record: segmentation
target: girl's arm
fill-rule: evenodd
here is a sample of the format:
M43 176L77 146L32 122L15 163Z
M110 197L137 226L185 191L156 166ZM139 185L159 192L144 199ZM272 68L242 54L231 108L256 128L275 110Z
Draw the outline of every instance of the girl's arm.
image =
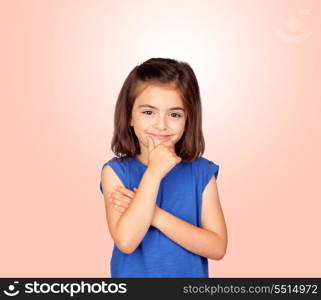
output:
M117 224L117 232L119 243L123 251L128 254L132 253L137 247L143 239L151 224L155 213L155 206L161 179L157 174L159 172L154 172L149 166L144 174L134 197L131 202L131 204L125 212L121 216Z
M193 225L173 215L157 206L153 220L152 225L156 227L172 240L193 253L215 260L219 260L223 258L226 252L227 246L227 231L223 214L220 204L218 195L216 182L213 176L209 183L204 190L202 198L202 228Z

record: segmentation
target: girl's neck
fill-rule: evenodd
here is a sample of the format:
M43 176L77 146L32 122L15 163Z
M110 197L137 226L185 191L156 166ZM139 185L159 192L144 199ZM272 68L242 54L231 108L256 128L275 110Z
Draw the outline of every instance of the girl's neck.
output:
M147 166L148 164L148 158L145 156L141 154L137 154L139 155L136 155L136 159L137 159L142 163Z

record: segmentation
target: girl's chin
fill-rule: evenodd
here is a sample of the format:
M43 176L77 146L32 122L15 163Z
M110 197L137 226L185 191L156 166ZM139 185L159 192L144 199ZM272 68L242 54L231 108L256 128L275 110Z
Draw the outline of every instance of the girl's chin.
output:
M170 140L168 139L155 139L154 137L154 142L155 146L156 146L164 142ZM144 139L144 142L141 143L146 147L148 147L148 145Z

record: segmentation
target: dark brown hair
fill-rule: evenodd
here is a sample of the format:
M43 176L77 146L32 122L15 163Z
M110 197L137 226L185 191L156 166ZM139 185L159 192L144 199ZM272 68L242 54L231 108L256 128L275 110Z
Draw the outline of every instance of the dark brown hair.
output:
M119 93L115 109L114 118L114 132L111 144L111 148L115 155L119 158L133 157L140 154L140 145L133 129L130 125L132 110L136 98L141 91L141 86L146 86L146 84L174 84L181 96L187 112L187 116L184 133L180 140L175 144L175 153L184 161L190 162L202 156L205 149L205 143L202 131L202 112L200 95L198 83L195 75L189 64L172 59L160 58L152 58L135 67L128 75Z

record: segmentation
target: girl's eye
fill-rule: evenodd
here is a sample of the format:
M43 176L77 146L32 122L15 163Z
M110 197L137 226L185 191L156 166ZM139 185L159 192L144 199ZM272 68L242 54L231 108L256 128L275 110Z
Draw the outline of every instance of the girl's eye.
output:
M147 112L152 112L150 111L145 111L141 113L145 114ZM146 114L149 115L151 114Z
M178 117L176 118L181 118L182 116L180 114L174 113L171 115L177 115Z
M178 116L173 118L181 118L182 116L181 115L176 113L172 113L171 115L176 115ZM143 114L151 112L152 113L152 111L146 111L142 112ZM152 114L147 114L147 115L151 115Z

